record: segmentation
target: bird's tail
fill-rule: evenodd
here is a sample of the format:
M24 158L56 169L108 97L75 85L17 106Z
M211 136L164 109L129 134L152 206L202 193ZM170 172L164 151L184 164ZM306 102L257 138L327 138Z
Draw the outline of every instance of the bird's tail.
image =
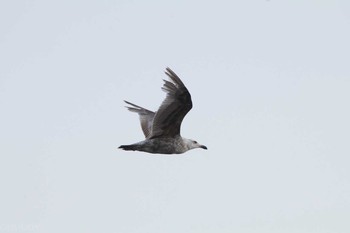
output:
M117 148L125 150L129 151L133 151L137 150L138 146L133 144L131 145L122 145Z

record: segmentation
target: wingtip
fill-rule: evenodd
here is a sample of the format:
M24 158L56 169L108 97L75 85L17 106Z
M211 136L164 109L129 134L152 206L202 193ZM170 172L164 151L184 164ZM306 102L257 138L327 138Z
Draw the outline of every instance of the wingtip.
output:
M125 100L123 100L124 103L129 104L129 102ZM130 108L128 106L124 106L126 108Z
M166 75L170 76L168 77L174 76L178 76L176 74L171 68L167 67L166 67L165 71L164 71Z
M132 106L137 108L141 108L141 107L128 101L124 100L125 103ZM131 106L124 106L128 108Z
M175 85L181 85L179 86L185 87L184 83L183 83L179 77L173 70L168 67L166 67L166 69L165 74L175 83L177 84Z

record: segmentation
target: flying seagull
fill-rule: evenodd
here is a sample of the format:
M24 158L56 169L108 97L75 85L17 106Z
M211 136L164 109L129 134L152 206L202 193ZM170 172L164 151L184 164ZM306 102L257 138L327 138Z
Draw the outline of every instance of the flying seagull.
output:
M140 142L129 145L121 145L119 148L124 150L139 151L158 154L180 154L192 149L198 148L207 149L207 147L198 143L199 142L181 137L180 130L182 121L187 113L191 110L192 106L191 95L181 80L170 68L166 68L165 74L170 78L170 81L164 80L164 84L162 90L167 93L166 97L157 111L153 112L144 108L127 101L123 101L130 106L127 107L129 111L138 113L142 130L145 136L145 140Z

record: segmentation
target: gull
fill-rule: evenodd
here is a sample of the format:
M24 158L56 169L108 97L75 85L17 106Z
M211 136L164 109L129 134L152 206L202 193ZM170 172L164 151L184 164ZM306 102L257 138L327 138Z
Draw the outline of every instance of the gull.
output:
M145 136L145 140L129 145L122 145L118 148L128 151L141 151L156 154L180 154L192 149L198 148L207 149L207 147L198 143L197 141L181 137L180 132L181 124L185 116L192 109L192 104L191 95L182 81L170 68L166 68L165 74L170 78L170 81L164 80L164 84L162 88L167 94L161 105L157 111L153 112L144 108L124 100L125 103L128 104L127 109L132 112L138 113L142 130Z

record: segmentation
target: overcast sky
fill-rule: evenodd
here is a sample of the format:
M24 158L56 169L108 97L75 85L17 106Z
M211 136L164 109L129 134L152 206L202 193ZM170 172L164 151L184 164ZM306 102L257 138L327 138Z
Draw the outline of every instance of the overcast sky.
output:
M42 0L0 1L0 232L75 233L79 232L94 233L233 233L350 233L350 151L349 147L350 115L350 2L346 0L299 0L171 1L85 1L79 0L46 1ZM185 118L182 127L182 136L193 139L208 147L208 151L197 149L181 155L166 156L117 150L117 146L144 140L137 115L124 109L124 99L155 111L165 96L161 89L167 65L173 69L182 79L191 93L194 107Z

